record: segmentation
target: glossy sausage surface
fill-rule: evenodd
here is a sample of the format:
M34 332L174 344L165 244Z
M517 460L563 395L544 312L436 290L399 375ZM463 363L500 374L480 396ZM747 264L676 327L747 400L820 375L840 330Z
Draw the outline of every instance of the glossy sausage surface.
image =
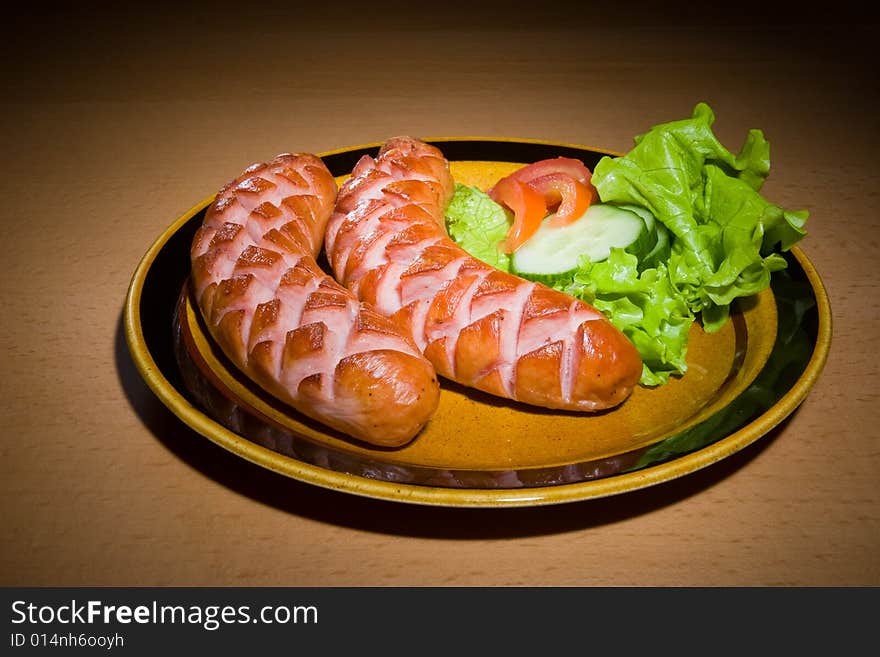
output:
M443 377L499 396L554 409L592 411L613 407L626 399L638 381L642 370L641 358L632 343L592 306L558 291L500 271L472 257L447 236L443 213L455 186L446 160L438 149L415 138L401 137L386 141L376 158L363 156L341 188L326 232L325 247L337 279L376 309L410 331L416 344Z
M361 304L354 295L321 269L315 259L321 250L326 224L334 206L338 186L320 158L312 155L283 153L267 163L254 164L220 190L194 238L191 249L192 277L196 300L212 336L233 363L268 392L308 416L365 442L385 446L399 446L411 440L427 422L439 402L439 385L432 366L417 349L409 335L389 319Z

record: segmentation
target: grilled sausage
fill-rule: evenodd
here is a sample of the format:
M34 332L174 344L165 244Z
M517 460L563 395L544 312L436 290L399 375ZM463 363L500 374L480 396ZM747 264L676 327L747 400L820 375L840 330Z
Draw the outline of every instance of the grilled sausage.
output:
M318 156L284 153L267 163L252 165L218 192L194 238L191 249L192 279L196 299L211 335L233 363L268 392L308 416L363 441L380 446L399 446L410 441L431 417L439 401L439 384L432 366L417 349L407 332L359 302L353 294L320 269L316 261L337 192L336 182Z
M446 160L437 148L413 138L401 137L386 141L376 158L364 155L341 187L325 238L325 250L338 280L379 311L410 331L416 344L442 376L495 395L554 409L590 411L613 407L628 397L643 371L640 357L632 343L592 306L553 289L498 270L472 257L447 236L443 212L455 185Z

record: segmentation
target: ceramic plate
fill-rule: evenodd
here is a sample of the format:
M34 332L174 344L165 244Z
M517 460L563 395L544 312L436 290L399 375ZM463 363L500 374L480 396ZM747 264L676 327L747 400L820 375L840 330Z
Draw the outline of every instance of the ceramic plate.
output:
M687 374L655 389L639 387L623 405L604 413L582 414L544 410L500 399L444 381L439 409L425 429L410 445L395 449L380 449L355 442L297 413L256 388L228 362L206 333L189 292L189 244L211 199L205 199L173 223L153 244L134 273L126 303L125 328L130 351L140 372L155 394L185 423L210 440L259 465L301 481L358 495L426 505L493 507L553 504L622 493L685 475L735 453L763 436L800 405L822 370L831 340L831 316L827 296L818 274L799 247L786 254L788 269L775 273L770 290L736 303L729 322L721 332L706 335L696 322L690 333ZM432 140L448 156L456 181L484 187L518 166L551 156L577 157L591 169L609 151L531 140L441 139ZM329 169L342 180L361 155L378 151L378 143L321 154Z

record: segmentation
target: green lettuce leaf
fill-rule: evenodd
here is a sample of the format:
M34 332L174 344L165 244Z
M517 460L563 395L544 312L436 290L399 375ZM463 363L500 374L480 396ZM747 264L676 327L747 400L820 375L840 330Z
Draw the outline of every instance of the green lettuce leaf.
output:
M476 188L457 183L454 190L454 194L445 212L447 229L452 239L472 255L484 262L506 272L510 270L510 256L499 251L498 244L505 238L512 221L512 214L495 202L484 192Z
M707 104L698 103L691 118L659 125L635 139L635 147L622 158L604 157L596 166L591 180L603 202L643 206L669 229L673 236L672 251L667 266L671 284L682 293L692 313L701 313L704 328L709 331L719 330L727 319L731 300L761 291L768 286L771 273L786 266L776 250L787 250L804 236L807 211L789 212L770 203L758 193L769 172L769 145L760 130L750 130L741 151L735 155L722 145L711 130L715 115Z
M595 262L583 259L570 284L558 288L590 303L604 314L633 342L643 358L643 370L640 383L649 387L666 383L671 375L681 375L687 371L686 355L688 336L694 317L684 299L673 286L666 268L663 264L639 272L637 257L614 247L606 260Z
M641 262L623 250L613 248L608 258L597 263L582 257L577 271L568 279L556 281L554 287L592 304L632 341L643 357L642 385L658 386L687 371L686 355L689 329L698 317L706 331L717 331L727 322L732 301L755 294L770 286L771 274L787 266L782 254L804 237L807 211L790 212L770 203L759 192L770 171L769 144L760 130L750 130L738 154L725 149L711 130L715 114L705 103L697 104L690 118L658 125L635 139L635 147L623 157L603 157L591 176L602 202L624 206L638 214L654 216L661 246ZM498 251L497 245L507 234L513 215L478 189L458 184L445 215L450 236L474 256L503 271L510 271L510 257Z

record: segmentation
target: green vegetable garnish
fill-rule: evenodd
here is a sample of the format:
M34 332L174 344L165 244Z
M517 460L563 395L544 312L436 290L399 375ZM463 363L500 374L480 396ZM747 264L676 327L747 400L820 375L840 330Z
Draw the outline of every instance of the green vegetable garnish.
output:
M637 258L621 249L613 249L608 259L594 263L585 258L570 284L557 287L565 292L590 303L609 318L635 345L643 360L643 371L640 381L641 385L654 386L666 383L670 375L684 373L687 368L685 357L689 330L695 318L684 299L672 285L665 264L639 272Z
M711 129L715 116L707 104L699 103L694 110L692 118L659 125L635 139L636 146L622 158L605 157L597 164L591 181L603 202L643 206L669 229L673 237L668 269L672 285L679 290L694 313L701 313L704 329L716 332L726 321L732 299L757 293L768 286L771 272L785 267L785 262L775 251L788 249L803 237L807 211L787 212L765 200L758 192L769 172L769 145L760 130L751 130L739 154L734 155L720 144Z
M509 271L511 257L498 250L498 245L505 237L512 221L512 215L504 208L492 200L488 195L477 188L456 183L454 194L446 210L446 220L448 232L454 241L476 258L503 271Z
M637 346L644 363L641 383L651 387L687 371L686 355L688 331L698 315L706 332L716 332L726 323L733 300L755 294L769 287L771 273L787 266L781 254L805 236L806 211L789 212L767 201L759 192L770 171L769 145L760 130L750 130L738 155L724 148L711 130L715 115L706 103L698 103L691 118L658 125L635 139L635 147L623 157L603 157L591 176L602 203L623 207L642 216L651 228L653 249L639 257L620 248L610 248L610 256L596 263L582 256L575 271L562 278L551 278L553 287L591 303ZM478 189L458 185L446 213L450 236L474 256L504 271L510 271L510 257L497 250L512 223L511 214Z

